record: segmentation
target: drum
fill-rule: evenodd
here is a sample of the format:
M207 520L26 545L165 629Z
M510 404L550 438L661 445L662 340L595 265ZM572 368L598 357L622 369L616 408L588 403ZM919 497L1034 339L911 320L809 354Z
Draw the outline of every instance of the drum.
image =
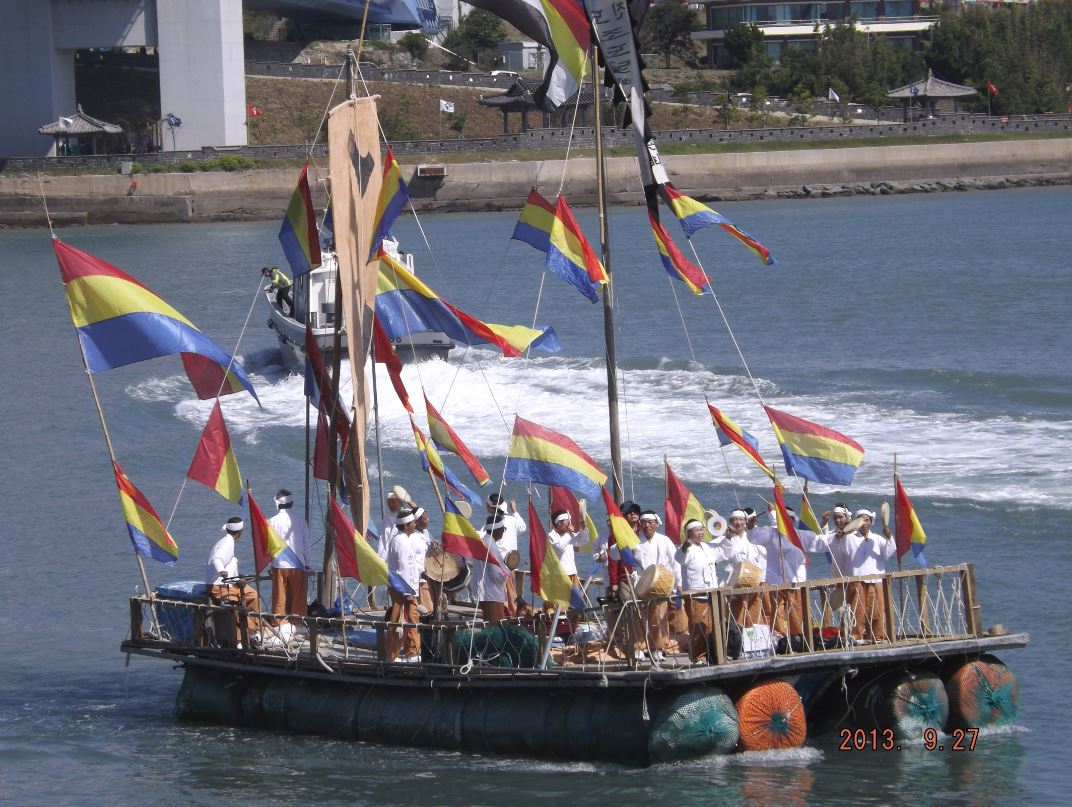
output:
M451 593L455 593L467 588L471 582L470 568L462 563L459 573L453 578L443 582L443 586L444 590Z
M759 586L763 579L762 569L757 565L748 561L741 561L735 565L727 583L727 587L732 588L747 588Z
M520 564L520 556L518 550L510 550L505 556L504 560L507 568L512 571L517 569Z
M424 569L424 575L434 582L446 583L456 578L465 567L464 563L460 557L446 552L440 548L433 546L428 551L425 558Z
M635 589L637 597L642 598L667 597L673 593L674 577L672 572L664 567L656 564L645 569L642 573Z

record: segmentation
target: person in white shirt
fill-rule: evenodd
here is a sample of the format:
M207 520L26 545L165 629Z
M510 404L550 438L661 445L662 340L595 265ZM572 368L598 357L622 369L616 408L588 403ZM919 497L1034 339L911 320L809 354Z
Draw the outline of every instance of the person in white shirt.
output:
M690 640L689 645L690 659L695 663L703 663L712 656L712 624L710 600L706 594L693 596L690 592L711 590L718 586L718 563L726 559L725 548L703 542L705 527L699 520L692 519L685 523L686 540L676 552L675 559L679 568L680 589L683 593L684 608L688 618Z
M283 541L285 546L278 556L272 560L271 576L272 582L272 613L277 614L304 616L307 612L307 573L310 569L309 562L309 528L304 518L293 513L293 496L289 490L280 489L275 496L277 512L269 521L270 526Z
M235 555L235 542L242 537L244 522L240 517L231 517L223 527L222 534L210 551L204 579L209 587L210 598L214 604L232 603L246 611L246 624L251 643L259 643L260 619L253 614L261 610L257 594L249 585L238 579L238 561ZM237 636L237 622L235 627Z
M489 556L499 564L474 560L470 560L470 565L480 610L486 622L495 624L502 621L506 616L509 597L507 586L510 575L506 567L504 554L501 550L501 543L507 530L504 520L499 520L486 525L483 540L488 549Z
M587 529L583 528L575 533L571 515L566 510L557 510L552 515L552 528L547 537L548 541L558 556L563 569L574 584L578 584L578 575L575 556L575 548L581 547L588 543L589 538Z
M676 548L670 538L658 531L658 516L654 511L646 510L640 514L640 545L634 553L642 571L654 566L660 566L671 573L675 582L680 578L680 568L675 558ZM661 599L653 599L644 603L646 630L638 630L634 656L639 660L644 658L646 648L656 662L663 660L669 639L669 601Z
M847 602L852 609L855 622L852 635L858 640L885 641L887 637L886 624L885 588L882 579L885 569L885 561L894 555L896 548L895 541L872 533L870 529L874 519L874 512L862 508L854 514L864 520L858 531L850 535L839 534L834 543L844 542L843 550L848 560L848 567L842 570L847 576L869 578L850 583L847 592Z
M829 553L829 557L832 567L831 574L835 577L842 577L847 576L850 563L844 542L836 541L837 533L842 531L852 517L851 512L846 504L838 501L832 511L827 511L823 513L821 524L823 532L816 537L816 551L824 550ZM830 521L832 515L834 529L828 529L827 525Z
M505 501L499 493L491 493L487 500L487 517L485 525L485 533L489 524L496 522L502 522L504 531L502 539L496 543L503 555L518 550L518 536L527 532L528 527L523 516L519 513L515 500Z
M761 580L765 578L767 561L767 548L752 543L745 528L748 516L744 510L736 509L730 513L727 531L723 538L714 542L715 547L721 550L731 566L745 562L751 563L759 567ZM741 628L766 622L763 616L765 610L769 613L769 607L765 609L765 600L761 591L742 595L735 595L730 598L731 613Z
M386 561L390 540L398 530L395 522L399 510L405 507L412 509L414 506L408 493L403 487L396 485L391 488L386 498L387 510L379 529L379 537L378 554Z
M432 582L422 573L419 584L418 603L422 614L434 611L435 604L438 600L438 596L441 591L441 586L437 585L433 592ZM413 512L415 523L414 534L418 536L424 541L426 554L433 544L434 539L429 529L430 523L430 517L427 511L422 507L414 505Z
M396 517L397 530L388 547L387 562L389 572L394 572L408 590L401 590L390 584L388 590L391 605L386 617L389 627L386 639L387 660L408 663L421 662L421 642L417 624L420 618L418 607L418 594L428 546L423 536L417 533L415 512L407 508L401 508ZM399 623L405 623L399 636Z
M767 549L767 561L764 582L772 586L793 583L804 583L807 578L805 553L777 531L774 504L769 504L768 508L774 525L756 528L749 532L749 539ZM779 590L771 594L769 600L771 629L781 634L791 636L803 634L803 610L800 590ZM794 524L798 538L809 551L814 551L818 538L816 533ZM787 514L792 521L796 522L796 515L792 508L786 507Z

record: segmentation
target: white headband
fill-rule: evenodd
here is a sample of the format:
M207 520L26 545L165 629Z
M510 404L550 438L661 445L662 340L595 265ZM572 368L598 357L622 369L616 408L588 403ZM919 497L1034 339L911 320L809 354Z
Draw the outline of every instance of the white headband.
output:
M873 521L875 517L874 512L866 509L860 509L856 511L856 517L867 516Z
M240 521L236 522L230 522L222 526L228 532L236 533L241 531L244 527L244 521Z
M739 517L747 520L748 516L744 511L739 509L736 509L730 512L730 519Z
M427 512L421 507L417 507L412 514L415 521L418 519Z
M695 519L690 519L684 526L686 534L694 529L703 529L704 525L699 521Z
M642 514L639 520L644 521L649 521L654 522L658 525L659 517L654 513Z
M505 528L505 524L502 520L498 520L491 523L485 525L485 532L490 534L496 530Z
M850 516L851 514L849 510L843 507L838 506L833 509L833 514L837 515L841 515Z
M571 519L571 515L567 512L563 512L555 518L553 523L558 524Z
M275 497L275 503L279 505L293 504L293 496L289 494L285 495Z
M408 515L402 516L396 518L396 526L403 526L406 524L414 522L417 519L413 513L409 513Z

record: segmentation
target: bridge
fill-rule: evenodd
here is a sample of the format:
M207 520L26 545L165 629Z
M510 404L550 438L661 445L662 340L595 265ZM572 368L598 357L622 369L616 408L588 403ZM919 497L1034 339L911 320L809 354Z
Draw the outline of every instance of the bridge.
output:
M0 156L30 156L46 154L54 143L38 134L37 128L76 110L74 51L92 48L154 48L158 51L161 112L182 122L167 138L166 145L177 150L199 149L202 145L239 146L247 144L242 10L268 11L305 21L328 23L358 23L364 10L365 0L0 0L0 55ZM433 0L371 0L367 22L430 31L439 26Z

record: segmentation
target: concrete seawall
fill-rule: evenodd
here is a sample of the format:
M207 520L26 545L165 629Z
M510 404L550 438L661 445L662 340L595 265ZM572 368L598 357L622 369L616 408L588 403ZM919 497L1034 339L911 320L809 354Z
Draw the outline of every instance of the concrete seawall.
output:
M1054 139L669 156L665 160L669 176L679 189L708 200L729 200L910 192L1051 184L1072 184L1072 138ZM293 190L298 171L289 169L202 173L43 177L43 184L53 218L59 224L199 222L280 218ZM532 185L557 186L564 162L548 161L447 164L445 178L410 177L411 194L417 209L440 211L518 209ZM28 176L0 177L0 226L39 226L45 223L37 178ZM619 157L608 160L608 196L613 203L636 204L644 200L633 157ZM594 159L571 159L566 170L565 192L576 205L594 202ZM314 185L314 203L324 205L322 189ZM403 171L413 173L416 166L410 164Z

